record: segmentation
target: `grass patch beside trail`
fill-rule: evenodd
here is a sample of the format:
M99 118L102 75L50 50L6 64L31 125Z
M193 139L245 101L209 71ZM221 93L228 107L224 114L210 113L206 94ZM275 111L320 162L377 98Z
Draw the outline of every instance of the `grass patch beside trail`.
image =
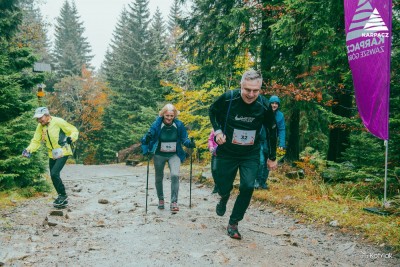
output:
M9 207L13 207L16 206L17 202L21 201L22 200L22 196L21 196L17 193L15 191L11 191L9 192L0 192L0 209L2 209L2 210Z
M46 175L44 180L39 180L35 185L31 187L9 189L11 190L0 191L0 209L3 209L15 207L18 203L29 199L34 198L45 196L50 193L54 191L54 188L50 185L51 183L50 176Z
M3 209L15 207L19 203L29 199L32 198L44 196L47 193L37 192L35 191L31 188L27 188L25 189L21 189L9 190L4 192L0 192L0 209Z
M270 174L271 181L269 182L270 190L255 190L253 196L253 200L267 202L279 207L284 207L293 212L300 222L305 223L313 223L323 225L329 225L330 221L338 221L338 227L332 228L347 233L359 235L364 239L381 246L391 246L396 252L400 252L400 215L382 216L364 211L363 208L372 207L379 207L383 204L375 200L368 199L364 200L357 200L350 197L346 197L336 194L333 186L327 185L322 182L317 182L306 177L305 179L289 179L276 172Z
M290 171L290 167L282 166L276 171L271 172L268 183L270 190L255 190L253 196L253 201L262 202L266 202L289 212L302 223L328 226L331 221L338 221L338 227L331 227L332 231L339 231L361 237L361 239L365 240L379 246L391 246L396 253L400 253L400 215L383 216L365 211L362 208L375 207L381 207L383 203L376 199L371 199L369 196L362 200L358 199L351 194L344 193L341 186L325 184L319 179L310 177L313 175L308 175L303 179L289 179L285 177L285 172ZM201 182L210 188L214 186L211 178L199 180L199 174L203 171L208 171L207 167L201 167L197 165L193 172L196 182ZM181 171L181 175L188 175L188 166L183 165ZM239 182L239 175L238 173L235 183ZM237 192L237 187L233 190Z

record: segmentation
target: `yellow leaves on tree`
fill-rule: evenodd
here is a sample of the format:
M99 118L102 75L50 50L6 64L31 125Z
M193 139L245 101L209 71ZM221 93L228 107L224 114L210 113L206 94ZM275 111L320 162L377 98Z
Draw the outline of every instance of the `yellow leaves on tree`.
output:
M224 92L224 88L215 86L210 82L203 84L201 88L194 90L186 90L176 85L167 82L163 82L162 85L172 87L172 92L166 98L166 100L175 105L180 112L179 118L187 127L189 136L194 138L198 149L207 149L207 140L211 130L211 126L208 115L208 111L211 104L216 98Z

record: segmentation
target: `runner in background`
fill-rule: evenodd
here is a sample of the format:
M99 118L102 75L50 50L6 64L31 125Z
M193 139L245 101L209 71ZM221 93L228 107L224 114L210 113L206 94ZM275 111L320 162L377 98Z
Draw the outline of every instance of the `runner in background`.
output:
M214 187L212 192L213 194L218 192L218 188L215 182L215 168L216 170L215 158L218 144L216 143L214 139L215 135L214 134L214 130L212 129L208 139L208 148L211 154L211 170L214 182Z
M159 209L164 209L165 203L163 188L164 168L167 162L170 170L171 184L171 197L170 210L174 213L179 212L178 200L179 184L180 164L186 159L186 154L182 147L182 144L189 148L195 148L195 143L190 141L183 122L177 119L179 112L172 104L166 104L159 113L159 117L155 120L146 134L142 139L142 144L143 154L154 153L155 184L159 201L158 206Z
M269 174L269 170L265 163L265 159L268 154L268 150L269 148L266 137L266 133L263 127L260 134L260 165L257 177L255 184L255 189L261 188L266 190L269 188L267 182ZM269 100L271 106L273 111L274 111L277 124L277 135L279 140L278 151L279 152L283 153L286 147L285 142L286 131L285 130L285 123L284 114L279 110L280 106L280 100L278 96L273 95Z

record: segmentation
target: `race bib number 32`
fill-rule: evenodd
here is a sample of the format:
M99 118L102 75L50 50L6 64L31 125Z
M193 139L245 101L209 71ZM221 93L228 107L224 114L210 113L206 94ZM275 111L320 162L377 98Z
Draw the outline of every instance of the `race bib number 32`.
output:
M242 130L234 129L232 142L233 144L242 145L253 145L255 140L256 130Z

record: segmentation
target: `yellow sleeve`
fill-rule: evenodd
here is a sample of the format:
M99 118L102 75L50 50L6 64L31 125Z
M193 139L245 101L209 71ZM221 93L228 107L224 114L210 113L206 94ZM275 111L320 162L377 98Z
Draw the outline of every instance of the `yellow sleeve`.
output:
M40 148L41 144L42 134L43 128L40 123L38 125L35 132L34 136L31 140L30 144L26 149L31 153L35 152Z
M78 139L79 133L79 132L76 127L62 119L60 122L59 126L63 131L66 135L67 136L71 137L72 141L74 142Z

